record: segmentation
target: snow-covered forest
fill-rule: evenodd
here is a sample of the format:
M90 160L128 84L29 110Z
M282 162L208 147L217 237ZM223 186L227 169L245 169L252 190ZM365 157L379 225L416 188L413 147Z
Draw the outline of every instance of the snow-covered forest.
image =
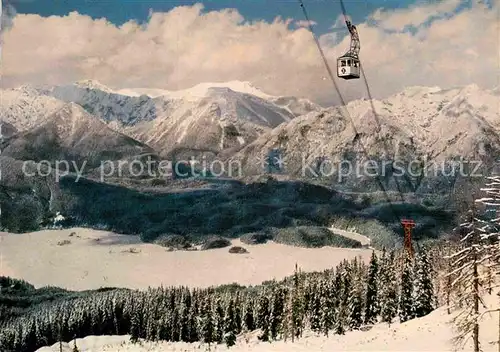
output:
M357 259L343 262L336 268L319 273L302 273L298 267L293 276L280 281L268 282L256 287L226 286L200 290L183 288L156 288L145 291L120 290L104 290L74 299L56 300L38 305L18 316L15 309L5 310L1 313L10 318L2 321L0 336L1 351L32 351L40 347L89 335L122 335L129 334L135 339L214 343L234 344L237 335L244 331L260 330L260 340L267 341L282 339L298 339L307 328L323 334L343 334L348 330L362 329L379 321L390 322L405 321L428 314L439 304L436 294L440 279L432 268L432 252L422 248L414 258L403 258L400 251L383 252L378 255L374 252L368 266Z

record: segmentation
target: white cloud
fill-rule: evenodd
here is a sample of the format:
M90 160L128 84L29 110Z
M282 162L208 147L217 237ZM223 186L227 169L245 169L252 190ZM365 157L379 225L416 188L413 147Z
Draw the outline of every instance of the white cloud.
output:
M462 0L445 0L437 3L422 5L417 4L412 6L408 9L399 9L388 11L377 10L372 14L371 19L377 21L379 25L386 29L398 30L402 30L408 25L417 27L423 24L432 17L441 17L454 12L460 4Z
M238 12L231 10L204 13L202 5L178 7L167 13L152 13L146 26L130 22L118 27L103 19L97 20L74 13L64 17L53 16L45 18L35 15L16 15L12 28L4 34L2 86L15 86L27 83L44 84L67 83L82 79L95 79L116 89L143 87L162 88L171 90L188 88L201 82L215 82L235 80L250 81L271 94L307 96L321 102L337 100L331 82L325 79L326 71L310 32L304 28L290 29L290 20L276 19L273 23L259 22L247 23ZM426 27L419 28L417 34L403 33L390 34L381 27L372 27L365 23L357 24L361 42L361 58L373 95L379 97L394 93L409 85L449 86L475 83L484 87L498 86L500 46L499 41L498 0L493 10L477 5L449 18L439 18ZM425 13L443 12L443 3L384 14L378 19L387 25L422 22ZM344 53L349 45L349 37L336 44L335 33L321 37L323 48L334 70L336 58ZM366 96L365 88L361 80L339 82L340 88L350 98ZM411 16L416 13L422 14L418 20Z
M301 20L297 20L299 21L295 21L296 26L299 27L306 27L313 26L317 24L317 22L313 21Z

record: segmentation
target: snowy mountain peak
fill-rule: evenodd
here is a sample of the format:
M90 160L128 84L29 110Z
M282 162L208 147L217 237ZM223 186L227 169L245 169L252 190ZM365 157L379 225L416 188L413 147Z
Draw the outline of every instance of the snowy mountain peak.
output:
M43 92L43 89L27 84L28 85L23 85L9 90L16 95L29 97L27 96L33 97L39 95Z
M206 96L211 90L224 88L229 89L233 91L253 95L265 99L272 97L272 96L265 93L260 89L256 87L251 83L247 81L238 81L233 81L217 83L202 83L195 86L189 89L185 90L185 92L191 95Z
M100 90L107 93L115 93L113 90L96 80L88 79L84 80L81 80L74 83L75 86L83 88L96 90Z
M114 93L123 95L134 96L147 95L152 98L163 96L168 98L181 99L189 99L194 100L210 96L214 90L227 89L236 92L253 95L263 99L269 99L275 97L263 92L261 89L256 87L251 83L247 81L241 81L233 80L235 81L221 82L211 82L201 83L187 89L175 90L156 89L148 88L128 88L119 90Z
M411 87L406 87L399 95L403 96L412 97L417 95L421 95L434 93L438 92L442 90L440 87L436 86L432 87L418 86L409 86Z
M476 84L471 84L462 88L461 92L469 94L475 92L480 92L481 90L481 88Z

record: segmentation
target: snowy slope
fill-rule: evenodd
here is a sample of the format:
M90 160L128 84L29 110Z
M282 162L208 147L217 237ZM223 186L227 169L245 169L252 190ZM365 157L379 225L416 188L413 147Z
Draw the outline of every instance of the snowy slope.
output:
M334 335L329 337L319 336L310 332L305 332L304 337L292 343L281 341L269 343L258 341L256 337L257 333L239 336L237 344L229 349L223 345L212 346L212 350L223 351L281 352L362 351L396 351L401 352L406 351L435 352L472 351L471 341L462 348L455 349L451 339L456 335L451 321L454 315L448 315L445 308L441 308L426 316L408 321L402 324L396 323L390 326L386 324L378 324L368 331L349 331L344 336ZM83 339L77 339L76 343L81 352L131 352L208 351L207 347L196 343L141 342L135 345L129 342L129 336L90 336ZM498 313L491 313L484 316L480 326L480 339L482 350L486 352L498 351L498 347L491 342L498 340ZM484 299L490 307L497 306L497 297L488 295ZM53 346L41 348L36 352L55 352L60 350L57 344ZM72 344L63 344L63 352L72 352Z
M42 91L29 86L23 86L14 89L0 90L0 121L7 122L17 130L22 131L30 129L43 122L45 118L62 107L64 102L43 94Z
M332 225L329 229L332 233L340 235L360 242L362 246L370 246L371 242L371 239L366 236L360 234L352 231L347 231L343 229L337 228Z
M26 131L20 132L3 142L2 147L2 155L11 157L20 160L62 160L79 162L79 167L84 160L89 167L93 165L98 166L101 160L117 160L132 157L146 153L153 153L152 149L133 139L109 128L104 122L89 114L80 106L74 103L68 103L46 117L35 127Z

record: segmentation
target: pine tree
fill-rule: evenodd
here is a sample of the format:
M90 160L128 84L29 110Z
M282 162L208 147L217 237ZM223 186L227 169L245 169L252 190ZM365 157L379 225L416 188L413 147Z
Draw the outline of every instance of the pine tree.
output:
M237 330L235 318L235 314L234 303L233 299L230 299L225 315L224 320L224 341L228 347L235 345L236 341L236 330Z
M141 324L140 317L139 318L140 311L136 308L132 313L131 319L130 336L130 342L135 343L139 340L140 336L140 328Z
M487 251L481 233L481 221L476 215L476 209L473 202L473 207L468 213L466 221L459 226L465 230L465 234L461 241L464 247L447 258L451 260L452 271L448 275L456 277L452 284L454 288L461 291L458 300L455 304L462 308L460 313L455 317L454 321L457 327L458 333L454 341L460 344L465 342L472 333L474 348L474 352L479 352L480 348L479 341L479 305L481 301L481 293L480 288L482 284L482 279L480 273L482 267L487 258Z
M368 276L366 296L365 315L365 324L372 324L376 323L380 310L379 304L378 289L379 270L378 259L374 250L372 254L369 267L369 272Z
M481 190L486 196L482 198L475 200L466 220L460 227L466 233L462 239L463 248L450 256L452 270L448 275L456 277L452 284L455 289L460 288L460 301L456 303L462 310L455 320L459 333L456 337L457 342L464 342L472 332L474 351L479 351L479 321L481 316L478 314L481 301L481 289L485 283L488 289L488 281L493 281L489 277L492 267L500 265L500 218L496 215L500 204L500 176L496 175L487 178L487 183ZM484 210L493 212L495 216L484 215L480 217L476 204L484 206ZM486 278L482 273L486 271Z
M413 299L413 260L409 253L406 250L403 255L403 266L401 276L401 289L399 299L399 304L398 308L400 321L405 322L409 320L414 318Z
M255 319L254 312L254 303L251 297L247 297L245 304L244 320L245 330L248 331L252 331L256 329Z
M341 335L345 334L346 326L348 325L349 313L349 296L351 292L351 278L350 267L345 263L337 268L336 281L337 293L338 293L337 297L335 321L335 333Z
M190 338L189 319L189 308L183 305L179 308L179 340L185 342L189 342Z
M363 295L362 284L360 274L360 268L356 259L352 264L352 272L350 277L351 283L350 288L351 286L350 292L347 298L348 314L348 325L350 329L356 330L360 328L363 322L363 317L362 313L363 309Z
M414 296L414 313L416 317L421 317L426 315L433 311L434 295L432 280L432 269L425 249L423 249L418 253L415 267Z
M322 289L322 287L314 283L310 284L311 290L310 294L311 296L310 300L309 315L309 319L311 330L317 332L321 331L323 327L322 320L322 300L321 302L322 295L327 294ZM322 281L320 285L324 283Z
M322 330L325 335L328 336L330 331L334 326L334 321L336 312L335 299L335 288L332 282L325 277L321 280L320 285L320 307L321 311L320 324Z
M202 298L203 300L203 305L201 314L200 325L200 334L203 342L208 344L209 349L211 343L215 342L216 329L211 302L211 296L206 296Z
M273 291L272 295L273 299L271 314L270 321L270 335L273 340L277 340L278 334L282 332L282 326L283 316L285 304L286 294L284 289L277 285L273 287Z
M174 304L171 312L170 321L170 330L171 332L170 341L177 342L181 341L180 340L180 336L179 315L179 308L175 306L175 302Z
M243 326L242 300L239 292L237 292L235 299L235 317L236 333L238 334L242 332Z
M191 304L189 308L188 321L189 338L188 342L193 342L201 340L199 334L199 330L197 325L197 321L199 317L199 307L200 305L198 292L194 290L192 294Z
M393 250L388 258L385 254L385 248L382 257L382 269L380 275L380 281L381 293L380 291L381 315L382 321L391 324L393 320L397 315L398 307L398 296L396 284L395 263L395 254Z
M485 197L477 200L478 203L491 210L494 216L482 221L483 226L480 229L483 242L483 247L488 253L488 263L485 265L487 278L486 276L488 291L491 294L493 284L495 276L500 274L500 218L498 215L498 210L500 210L500 176L497 175L487 178L488 182L481 191L485 193Z
M259 338L262 341L269 341L270 333L270 304L267 290L263 290L259 298L258 307L258 317L257 315L258 326L262 332Z
M296 264L292 282L293 286L289 295L288 294L288 299L286 311L286 319L285 338L291 337L293 342L295 338L301 337L303 329L304 309L304 301L302 292L301 275L297 265Z
M222 306L221 298L217 298L216 302L215 315L216 327L215 338L215 342L221 343L223 341L224 335L224 310Z

